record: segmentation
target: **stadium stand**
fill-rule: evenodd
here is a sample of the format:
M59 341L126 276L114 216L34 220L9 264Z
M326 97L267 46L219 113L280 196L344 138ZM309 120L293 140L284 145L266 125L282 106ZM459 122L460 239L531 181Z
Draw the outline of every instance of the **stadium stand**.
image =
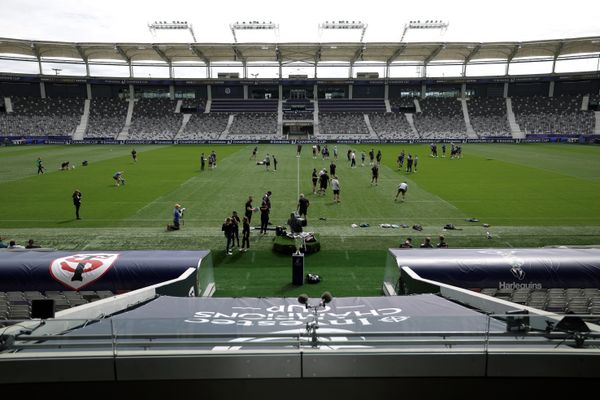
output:
M131 125L129 129L129 139L144 140L166 140L173 139L181 127L183 118L182 114L175 114L176 101L165 99L138 99L135 105Z
M364 119L364 114L351 112L328 112L326 113L319 113L319 118L320 134L325 135L332 139L341 138L350 138L354 135L370 135Z
M370 121L372 127L382 139L418 139L419 137L412 129L404 113L374 113L369 115Z
M90 112L87 129L85 136L87 138L116 138L121 131L126 121L128 105L128 101L118 98L113 98L103 97L91 99Z
M80 98L54 98L28 97L10 97L13 113L0 113L0 136L26 136L35 137L46 136L57 137L72 136L81 119L83 112L84 100Z
M600 289L594 288L543 288L539 289L521 288L516 289L506 288L501 289L493 288L483 288L480 293L490 296L510 301L514 303L531 307L559 314L566 314L570 312L583 315L587 314L600 317Z
M588 135L594 132L595 121L593 113L589 111L582 111L582 96L563 95L556 97L544 97L540 96L526 97L512 97L513 110L521 130L529 134L541 134L546 135L550 134L577 135L581 134Z
M31 312L32 304L33 300L54 299L54 310L59 311L85 304L98 300L114 296L111 291L104 290L105 291L48 291L44 292L34 291L22 291L0 292L0 320L26 320L32 317Z
M259 137L268 139L277 133L277 113L263 112L259 113L255 112L253 113L238 113L234 114L233 123L230 128L229 133L229 138L237 137L243 139L247 137L251 139Z
M226 130L228 122L229 116L228 114L218 113L213 113L207 114L201 113L203 114L192 114L183 131L179 133L175 138L179 140L193 140L216 139Z
M470 121L474 130L480 137L493 136L511 136L506 109L506 102L504 98L498 97L473 97L468 100L468 106Z
M467 138L464 118L460 102L455 98L438 98L430 97L419 101L421 113L415 114L414 123L420 135L423 139L460 139Z

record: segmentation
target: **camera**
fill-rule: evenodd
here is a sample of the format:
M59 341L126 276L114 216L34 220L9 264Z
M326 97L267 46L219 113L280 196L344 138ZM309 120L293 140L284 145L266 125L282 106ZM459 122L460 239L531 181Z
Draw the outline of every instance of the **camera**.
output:
M181 208L181 210L183 213L186 209L187 208Z

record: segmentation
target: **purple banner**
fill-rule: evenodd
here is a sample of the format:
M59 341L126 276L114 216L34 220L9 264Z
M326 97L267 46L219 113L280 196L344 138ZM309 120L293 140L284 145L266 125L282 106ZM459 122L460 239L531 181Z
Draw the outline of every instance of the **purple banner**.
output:
M6 251L0 253L0 291L30 291L101 290L109 290L115 293L133 290L179 277L187 268L198 268L202 258L208 255L208 251L114 251L72 252Z

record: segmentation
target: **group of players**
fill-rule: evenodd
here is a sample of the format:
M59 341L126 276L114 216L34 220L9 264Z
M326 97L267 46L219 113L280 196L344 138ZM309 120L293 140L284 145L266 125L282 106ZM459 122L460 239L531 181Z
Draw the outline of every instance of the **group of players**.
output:
M450 159L455 159L462 158L462 148L460 144L450 143L451 147L450 155ZM430 152L431 157L437 158L438 156L437 143L431 143L430 146L431 154ZM442 152L442 158L444 158L446 154L446 144L442 142L441 146Z

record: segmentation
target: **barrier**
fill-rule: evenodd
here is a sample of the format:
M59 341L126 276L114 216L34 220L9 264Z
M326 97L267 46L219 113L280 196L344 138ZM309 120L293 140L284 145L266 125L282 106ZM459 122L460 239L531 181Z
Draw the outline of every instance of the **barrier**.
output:
M48 291L109 290L115 293L130 291L177 278L191 268L195 269L195 294L199 295L210 285L214 285L212 259L208 251L162 251L158 250L146 251L135 250L131 251L110 251L76 252L57 251L51 252L23 251L0 251L0 291Z
M424 280L438 282L462 288L471 289L493 288L502 289L583 288L600 288L600 248L513 248L499 249L437 249L433 250L411 249L389 249L383 287L396 287L396 292L406 294L423 292L431 289L430 285L402 273L402 269L408 268L419 278Z

